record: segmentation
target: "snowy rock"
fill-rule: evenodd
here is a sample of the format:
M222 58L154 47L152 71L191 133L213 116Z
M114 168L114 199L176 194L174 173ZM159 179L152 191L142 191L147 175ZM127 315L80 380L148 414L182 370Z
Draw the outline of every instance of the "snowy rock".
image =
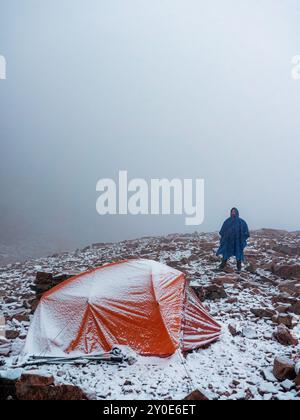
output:
M289 314L280 314L276 315L272 318L273 322L279 324L279 325L282 324L287 327L287 328L292 329L296 323L296 320L293 315Z
M278 327L274 333L274 338L281 344L285 346L296 346L299 344L299 340L295 337L285 325L282 324L278 326Z
M244 337L252 340L257 338L257 334L255 330L251 328L247 327L245 327L242 332L242 334Z
M197 390L194 391L186 397L185 396L184 400L192 400L207 401L210 399L204 395L201 391Z
M277 380L272 371L272 369L265 369L262 371L262 375L267 382L271 382L273 383L277 382Z
M286 381L285 379L285 381L281 383L281 387L286 391L290 391L294 386L295 388L295 383L292 381L287 379Z
M237 328L236 324L231 323L231 324L228 325L228 329L231 335L234 337L238 336L240 333L237 329Z
M227 294L225 290L224 286L212 285L205 288L204 287L205 299L207 300L211 300L213 301L227 298Z
M275 315L275 311L270 309L262 308L252 308L251 310L252 314L253 314L258 318L266 318L273 319L271 318Z
M283 381L287 379L291 379L289 380L295 379L296 375L295 369L295 365L293 361L285 357L281 356L277 356L275 359L274 363L273 372L274 376L280 381Z
M267 394L277 394L278 390L275 385L274 385L271 383L265 383L261 385L260 384L259 391L262 395Z
M297 315L300 315L300 301L299 299L296 303L289 308L289 312L291 312Z
M11 351L11 342L6 339L7 338L1 337L0 338L0 356L8 356Z

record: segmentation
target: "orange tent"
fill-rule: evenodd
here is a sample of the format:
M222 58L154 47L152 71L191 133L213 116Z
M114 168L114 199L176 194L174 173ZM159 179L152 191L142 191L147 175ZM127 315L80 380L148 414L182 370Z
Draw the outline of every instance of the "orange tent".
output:
M31 355L50 356L82 355L110 351L114 346L125 345L142 355L169 356L179 348L186 351L201 347L218 339L222 328L207 312L197 297L187 285L184 274L165 265L149 260L139 259L106 265L72 278L66 281L44 294L34 316L26 342L24 352Z

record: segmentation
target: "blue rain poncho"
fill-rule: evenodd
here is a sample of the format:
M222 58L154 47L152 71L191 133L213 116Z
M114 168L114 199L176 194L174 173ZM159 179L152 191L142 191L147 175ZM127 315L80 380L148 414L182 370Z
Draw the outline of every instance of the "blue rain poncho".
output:
M247 240L249 237L249 230L247 224L244 220L239 217L239 213L237 209L235 209L237 214L236 216L232 216L225 221L220 232L221 239L220 242L220 246L217 252L217 255L222 255L223 259L227 260L232 256L236 257L237 261L244 261L244 250L247 245Z

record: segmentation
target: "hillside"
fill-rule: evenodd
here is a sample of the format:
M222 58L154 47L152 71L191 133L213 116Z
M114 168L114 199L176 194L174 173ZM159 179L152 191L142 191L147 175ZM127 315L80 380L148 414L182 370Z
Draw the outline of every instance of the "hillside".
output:
M119 365L101 364L41 366L43 370L53 375L57 383L78 385L90 398L105 399L181 399L198 387L209 399L300 399L300 388L296 389L295 382L288 379L281 381L272 374L275 357L281 363L283 356L296 366L300 358L300 326L299 322L300 308L300 234L266 229L252 233L246 253L247 260L240 276L234 272L235 266L232 262L225 273L217 273L218 260L214 251L218 244L218 234L171 235L164 237L153 237L111 244L96 244L82 250L15 264L0 268L0 311L7 320L7 335L11 349L6 356L1 357L3 375L23 346L34 306L38 287L35 283L37 272L46 272L54 274L82 272L109 262L130 258L140 257L157 260L183 271L188 280L211 313L223 326L223 335L219 341L205 349L200 349L186 356L185 362L178 354L168 359L146 358L131 354L130 361Z

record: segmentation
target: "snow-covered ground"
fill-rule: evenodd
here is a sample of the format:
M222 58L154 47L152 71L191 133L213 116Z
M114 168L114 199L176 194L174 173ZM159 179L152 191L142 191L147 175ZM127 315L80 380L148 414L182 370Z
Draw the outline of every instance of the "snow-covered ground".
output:
M300 243L300 235L281 232L258 231L254 233L249 243L247 262L244 270L241 275L235 275L233 263L228 269L229 273L222 275L216 271L218 260L213 253L219 241L217 234L172 235L161 238L148 238L109 245L99 244L74 253L68 253L0 268L0 311L10 320L6 323L13 343L13 352L4 359L7 368L23 346L31 316L29 303L34 294L31 288L37 271L57 272L82 271L98 266L104 263L131 257L140 257L154 259L173 266L184 271L192 285L206 287L227 276L230 283L225 282L226 298L204 302L212 314L223 326L223 333L221 339L207 348L195 351L184 358L178 353L167 359L149 358L134 355L135 361L132 365L125 362L120 365L99 364L51 366L43 366L42 369L52 373L58 382L79 385L93 398L102 399L182 399L194 389L198 388L211 399L300 399L300 392L277 381L271 373L275 356L284 355L296 361L300 358L300 346L283 346L272 337L277 325L274 319L258 318L250 311L254 308L275 310L272 298L283 294L281 286L285 281L270 271L271 264L284 265L300 265L300 259L297 249ZM300 339L299 316L293 315L294 328L293 335ZM229 332L228 325L234 326L238 335L234 336ZM296 299L300 298L300 283L298 296L296 283Z

